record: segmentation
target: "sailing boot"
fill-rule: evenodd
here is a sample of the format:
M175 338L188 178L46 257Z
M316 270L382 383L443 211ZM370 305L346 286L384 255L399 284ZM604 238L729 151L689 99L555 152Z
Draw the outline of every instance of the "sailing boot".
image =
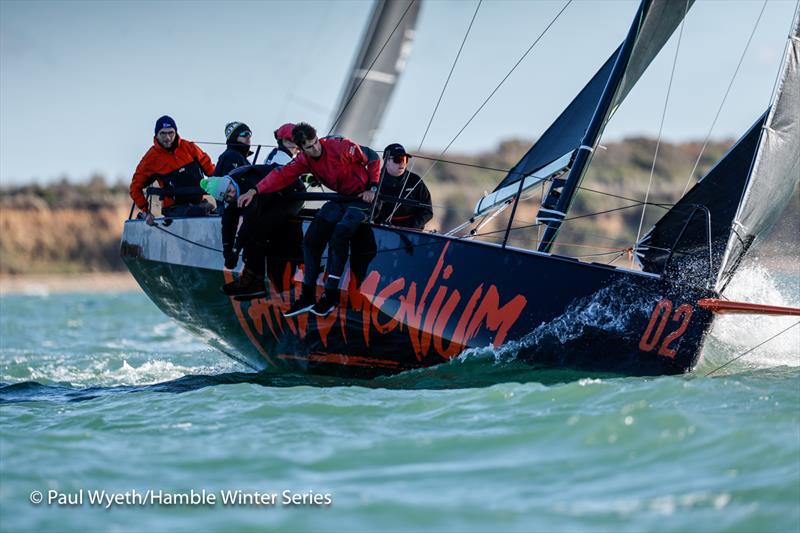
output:
M245 267L238 279L226 284L222 287L222 291L227 295L236 297L238 299L251 299L266 296L266 289L263 277L256 274Z
M292 317L310 311L315 304L316 299L315 296L315 288L304 283L302 287L300 298L296 300L288 310L282 314L285 317Z
M320 299L311 309L312 313L317 316L326 316L338 306L340 301L340 294L338 289L326 289Z

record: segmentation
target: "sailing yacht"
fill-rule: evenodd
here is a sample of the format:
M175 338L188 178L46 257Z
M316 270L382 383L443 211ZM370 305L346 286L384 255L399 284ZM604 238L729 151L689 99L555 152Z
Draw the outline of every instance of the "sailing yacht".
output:
M800 16L796 11L774 95L766 110L720 160L633 247L641 270L585 261L551 253L607 122L689 11L693 1L642 0L625 39L567 107L492 192L478 201L471 221L478 221L508 207L512 214L503 242L481 242L464 235L430 233L365 223L355 237L338 308L324 318L306 314L286 319L282 314L300 294L301 259L287 243L273 243L268 260L268 296L241 302L219 293L219 286L236 275L223 267L218 219L174 219L169 226L153 228L134 220L126 222L120 252L132 274L160 309L211 345L253 369L366 378L444 363L474 348L512 346L518 359L536 366L625 375L679 374L693 369L716 312L737 310L736 305L720 300L721 292L754 242L769 229L784 208L800 177L800 72ZM534 186L547 187L536 217L545 230L536 250L509 246L508 237L520 198ZM313 213L304 213L294 223L303 232Z

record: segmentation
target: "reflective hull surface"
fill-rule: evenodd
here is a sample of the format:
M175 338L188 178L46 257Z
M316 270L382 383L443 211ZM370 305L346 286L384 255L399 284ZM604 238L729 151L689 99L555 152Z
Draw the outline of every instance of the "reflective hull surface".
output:
M141 221L127 221L120 251L133 276L161 310L215 347L252 368L365 378L443 363L471 349L490 349L542 367L628 375L674 374L686 372L696 364L702 339L713 318L709 312L695 305L698 299L714 295L705 289L671 283L653 275L538 253L420 232L364 225L354 240L339 307L325 318L307 314L287 319L281 315L299 295L302 266L299 261L303 221L299 220L281 241L271 243L268 261L268 297L240 302L224 295L219 288L238 274L224 270L218 217L174 220L169 226L148 227Z

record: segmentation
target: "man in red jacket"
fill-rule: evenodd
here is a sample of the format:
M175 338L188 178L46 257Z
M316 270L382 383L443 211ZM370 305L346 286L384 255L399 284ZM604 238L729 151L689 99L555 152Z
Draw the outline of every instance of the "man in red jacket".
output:
M368 218L370 203L374 201L379 180L380 160L373 150L360 146L349 139L336 137L318 139L316 130L310 124L300 123L293 130L293 140L302 151L287 165L270 173L252 189L240 197L239 206L247 205L256 194L271 193L282 189L304 174L312 174L318 181L335 192L353 197L347 201L329 201L318 211L303 240L304 269L303 288L301 296L284 315L289 317L310 311L317 316L325 316L335 308L339 301L339 285L349 253L350 242L358 226ZM329 271L323 295L317 302L315 289L322 253L329 243Z
M159 187L181 188L192 187L198 188L203 175L212 176L215 168L208 155L193 143L178 136L176 122L170 117L165 115L156 120L153 144L140 161L133 176L130 188L130 194L148 225L154 225L154 218L150 211L143 190L157 180ZM183 194L162 197L162 215L174 217L191 217L208 215L214 207L204 199L201 194Z

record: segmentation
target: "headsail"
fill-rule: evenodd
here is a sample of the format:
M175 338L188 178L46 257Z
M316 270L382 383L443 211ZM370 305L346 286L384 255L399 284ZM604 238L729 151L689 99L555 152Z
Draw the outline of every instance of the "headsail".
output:
M630 90L684 18L693 1L680 2L673 0L643 0L626 39L623 43L605 88L583 137L576 149L572 166L565 180L554 180L537 217L547 225L539 247L540 251L549 252L591 159L592 153L607 122Z
M579 144L606 85L616 58L621 48L618 48L594 76L525 155L509 172L491 194L481 199L475 209L475 214L479 215L516 194L519 188L519 180L524 178L523 190L530 188L570 164L574 150ZM557 165L550 164L557 161Z
M522 190L532 187L544 179L571 171L566 179L555 179L539 219L548 222L550 237L545 236L545 241L551 241L557 231L590 158L589 153L597 142L604 126L683 19L695 0L643 0L625 40L578 95L521 160L517 163L489 197L482 200L476 207L476 214L484 211L516 194L520 187L519 180L524 179ZM583 151L588 152L581 157Z
M741 260L753 242L772 227L787 205L800 180L800 99L800 4L798 4L788 39L779 77L772 99L748 182L743 194L735 217L715 288L722 290L731 278Z
M712 286L715 280L739 200L746 186L749 173L758 146L759 136L768 114L764 113L759 119L693 188L678 201L636 244L636 258L645 271L661 274L665 272L672 277L679 276L683 282L699 286Z
M331 133L348 137L362 144L369 145L378 128L398 78L404 69L414 35L414 29L422 0L377 0L350 73L349 81L340 98L332 119Z

